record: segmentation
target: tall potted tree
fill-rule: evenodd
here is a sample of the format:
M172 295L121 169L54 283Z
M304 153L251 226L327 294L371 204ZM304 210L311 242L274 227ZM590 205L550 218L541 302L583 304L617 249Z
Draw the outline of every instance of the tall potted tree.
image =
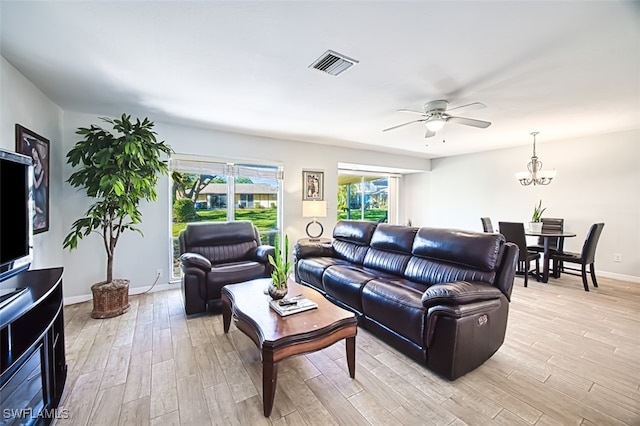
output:
M63 248L76 249L79 240L94 232L101 236L106 254L106 280L92 285L93 301L92 318L107 318L125 313L129 308L128 293L129 279L113 279L114 253L119 239L124 231L130 230L143 234L136 225L141 222L140 201L155 201L157 197L156 185L160 174L168 174L167 160L162 159L163 155L171 155L172 149L162 141L157 141L153 122L146 119L132 121L130 115L123 114L119 119L100 118L112 126L114 132L92 124L89 128L81 127L75 132L83 137L67 154L67 163L78 169L71 174L67 181L74 187L85 190L87 196L95 200L84 216L75 221L63 242Z

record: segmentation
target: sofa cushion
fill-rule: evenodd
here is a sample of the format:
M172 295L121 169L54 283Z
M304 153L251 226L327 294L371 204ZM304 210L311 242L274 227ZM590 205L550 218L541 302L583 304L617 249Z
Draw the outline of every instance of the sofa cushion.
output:
M327 268L322 277L323 285L326 294L340 301L361 313L362 313L361 294L362 287L369 281L376 278L376 274L354 265L345 264L343 265L335 265Z
M257 245L256 240L230 244L223 244L212 246L190 246L190 252L199 254L210 260L212 264L225 264L230 262L246 260L254 255Z
M377 278L367 282L362 291L362 301L363 313L368 317L396 332L419 346L423 346L423 340L425 328L425 309L420 299L426 288L424 285L400 278Z
M471 268L488 272L495 271L505 242L504 238L501 234L493 233L481 233L469 231L431 228L420 228L417 233L413 244L412 253L417 256L459 264Z
M333 232L333 248L337 257L350 262L361 265L368 250L370 241L376 227L376 222L341 220L336 225Z
M377 224L375 222L361 221L340 220L333 229L333 238L338 240L351 242L363 245L369 245Z
M335 253L337 257L341 259L357 265L362 265L367 252L369 250L369 246L365 245L361 245L346 241L334 240L333 243L333 248Z
M405 270L404 277L410 280L418 282L427 285L431 285L444 282L465 281L478 281L493 284L496 278L496 272L486 272L455 263L445 262L414 256L409 261Z
M260 238L256 233L253 223L249 221L233 221L229 222L213 222L191 223L185 228L184 232L185 244L189 247L196 246L226 244L245 242L251 241L255 241Z
M376 228L371 239L370 246L380 250L404 253L410 254L411 252L415 236L418 229L411 227L397 225L383 224L379 224Z
M374 232L370 243L371 247L368 251L363 262L364 266L401 276L411 256L410 254L417 229L403 226L384 224L379 224Z
M220 291L223 285L242 282L254 279L261 276L266 276L267 265L253 261L245 261L243 262L234 262L230 263L213 265L207 276L208 297L218 299L222 297Z
M463 281L437 284L430 287L425 291L421 298L422 303L425 308L441 304L457 305L487 300L499 299L502 295L501 290L489 284Z
M395 275L402 276L405 269L411 257L410 255L400 253L396 253L370 248L367 253L364 260L363 265L369 268L390 273Z
M299 280L314 287L318 290L324 292L325 290L322 281L322 277L324 270L333 265L347 265L350 263L345 260L329 257L315 257L313 258L303 258L297 260L296 271Z

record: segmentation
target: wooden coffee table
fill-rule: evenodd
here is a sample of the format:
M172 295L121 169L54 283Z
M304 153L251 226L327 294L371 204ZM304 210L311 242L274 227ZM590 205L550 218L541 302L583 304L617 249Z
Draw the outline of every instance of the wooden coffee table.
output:
M271 413L275 395L277 375L277 363L292 356L317 351L346 338L346 353L349 373L351 378L355 378L355 339L357 332L357 322L355 314L337 306L327 300L318 292L308 287L301 285L290 279L288 283L289 288L288 297L301 294L318 304L318 308L282 317L269 307L270 297L263 292L271 279L260 279L224 286L222 292L224 331L228 333L232 316L238 329L251 338L261 352L263 367L263 404L264 414L267 418Z

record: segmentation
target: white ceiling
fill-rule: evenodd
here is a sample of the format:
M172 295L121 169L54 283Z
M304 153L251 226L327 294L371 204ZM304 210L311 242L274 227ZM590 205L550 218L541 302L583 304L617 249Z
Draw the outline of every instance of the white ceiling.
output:
M531 144L530 132L539 131L539 144L556 140L640 128L640 3L628 1L260 1L45 1L0 1L1 54L60 107L67 110L115 116L125 112L162 121L286 139L361 147L433 158ZM450 100L450 107L476 102L487 104L486 109L460 112L461 116L491 121L490 128L481 129L450 123L436 137L424 139L424 125L416 123L383 134L382 129L414 119L413 115L395 111L401 108L420 110L425 102L439 99ZM360 61L337 78L307 67L329 48Z

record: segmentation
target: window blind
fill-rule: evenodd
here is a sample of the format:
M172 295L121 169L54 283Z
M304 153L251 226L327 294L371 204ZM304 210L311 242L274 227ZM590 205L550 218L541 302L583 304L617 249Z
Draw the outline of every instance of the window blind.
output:
M172 158L169 164L171 170L186 173L216 175L222 175L236 177L244 177L270 179L283 179L283 172L281 167L277 166L270 166L243 164L238 164L186 159L178 159Z

